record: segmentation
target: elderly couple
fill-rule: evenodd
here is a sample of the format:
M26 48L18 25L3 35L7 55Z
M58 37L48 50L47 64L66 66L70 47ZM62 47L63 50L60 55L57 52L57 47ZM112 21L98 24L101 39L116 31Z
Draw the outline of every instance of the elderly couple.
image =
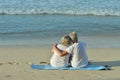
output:
M88 58L86 52L86 44L83 42L78 42L77 32L76 34L76 32L72 32L72 33L69 34L71 35L67 35L63 36L60 42L60 44L55 44L52 49L51 52L52 50L53 55L50 61L51 66L56 67L61 67L59 68L63 67L66 67L70 65L71 66L77 68L84 67L88 65Z

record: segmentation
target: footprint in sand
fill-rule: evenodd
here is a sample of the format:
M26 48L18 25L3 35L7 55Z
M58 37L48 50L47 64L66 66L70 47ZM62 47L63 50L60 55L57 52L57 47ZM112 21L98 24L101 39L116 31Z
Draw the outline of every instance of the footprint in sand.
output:
M7 75L5 76L6 78L11 77L11 75Z
M33 62L28 62L25 64L31 65L32 63Z
M48 62L40 62L40 64L51 64Z
M5 63L0 63L0 66L4 64Z
M14 62L8 62L8 64L13 65L18 65L20 63Z
M0 66L4 64L5 63L0 63Z
M41 64L48 64L49 65L51 63L47 62L38 62ZM26 64L30 65L34 63L31 62L27 62Z

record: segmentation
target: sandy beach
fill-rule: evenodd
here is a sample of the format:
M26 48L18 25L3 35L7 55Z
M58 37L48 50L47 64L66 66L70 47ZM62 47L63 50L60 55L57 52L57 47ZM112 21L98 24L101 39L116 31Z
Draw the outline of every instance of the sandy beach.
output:
M120 0L0 0L0 80L120 80ZM90 62L94 65L106 65L111 67L111 70L98 70L94 71L86 70L88 71L82 70L35 70L31 69L30 65L33 64L49 64L50 59L53 54L49 52L51 51L51 46L55 43L60 43L61 38L65 35L67 35L74 31L78 33L78 41L87 43L87 54Z
M50 49L52 48L31 47L0 47L0 80L56 80L54 79L61 80L120 80L120 75L119 77L120 71L120 54L120 49L118 48L97 48L87 49L87 53L90 61L91 61L92 64L99 65L106 65L111 66L112 69L110 70L92 71L73 70L33 70L30 68L30 64L34 63L37 64L41 64L41 62L45 62L49 63L49 61L52 55L52 53L50 53Z

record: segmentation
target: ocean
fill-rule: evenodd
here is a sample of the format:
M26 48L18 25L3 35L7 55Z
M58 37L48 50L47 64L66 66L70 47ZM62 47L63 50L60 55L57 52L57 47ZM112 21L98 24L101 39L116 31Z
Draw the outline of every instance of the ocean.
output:
M50 47L55 43L59 43L61 37L73 31L76 31L78 35L79 39L79 41L83 41L87 43L87 47L90 48L120 48L120 0L73 0L36 0L38 1L32 0L0 0L0 46L35 46L46 47Z

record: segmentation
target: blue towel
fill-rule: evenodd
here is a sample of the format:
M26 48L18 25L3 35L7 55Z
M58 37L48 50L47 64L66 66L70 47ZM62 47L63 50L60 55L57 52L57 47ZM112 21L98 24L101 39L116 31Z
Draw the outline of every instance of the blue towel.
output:
M89 65L83 68L75 68L71 67L57 68L53 67L50 65L40 65L32 64L31 67L32 69L41 70L108 70L108 67L104 66L93 65Z

